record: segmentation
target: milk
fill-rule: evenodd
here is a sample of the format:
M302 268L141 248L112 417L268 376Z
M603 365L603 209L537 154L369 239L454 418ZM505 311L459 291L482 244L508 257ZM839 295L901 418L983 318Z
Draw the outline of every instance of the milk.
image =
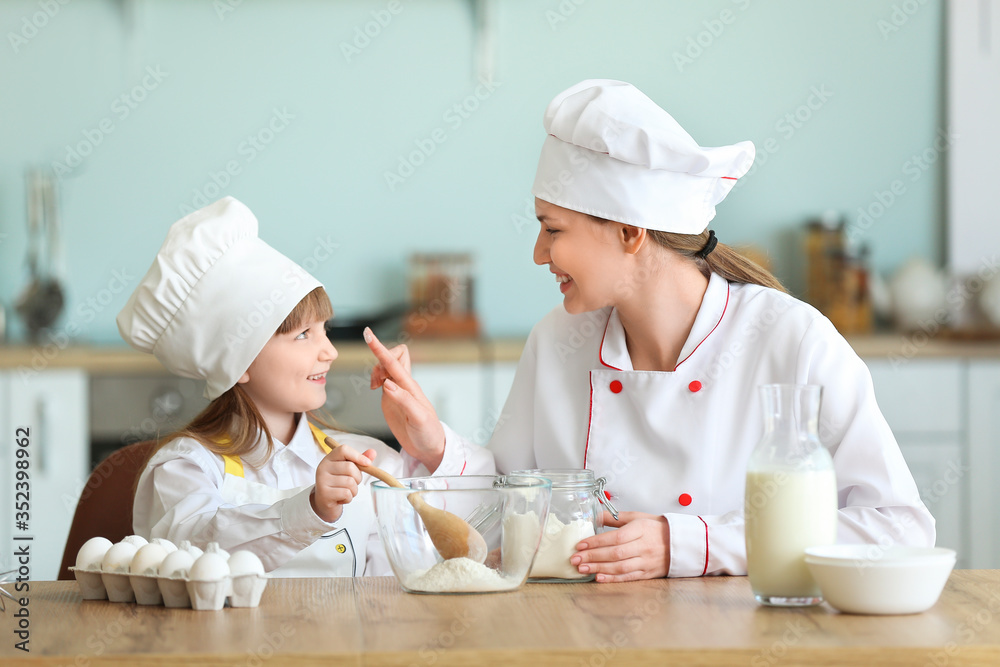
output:
M837 520L837 491L835 475L833 469L798 471L786 469L748 471L746 482L745 509L745 532L749 579L754 593L759 601L772 604L784 604L769 598L814 598L819 602L820 592L809 572L804 559L804 548L832 544L836 540Z

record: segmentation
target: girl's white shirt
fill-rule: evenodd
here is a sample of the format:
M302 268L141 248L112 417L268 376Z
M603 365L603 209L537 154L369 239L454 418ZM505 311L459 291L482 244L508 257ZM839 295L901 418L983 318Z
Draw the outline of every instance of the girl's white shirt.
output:
M743 508L746 466L764 430L758 385L771 383L816 384L823 387L819 436L833 457L838 482L839 512L838 543L934 545L934 519L923 504L893 435L878 407L868 368L825 316L810 306L774 289L733 283L713 274L676 368L671 372L634 371L621 321L612 307L572 316L559 305L532 329L519 363L512 387L488 447L477 450L449 435L443 464L453 468L468 458L466 475L531 468L589 468L604 477L617 509L666 516L670 526L670 576L746 573Z
M315 470L325 454L317 444L305 419L301 418L289 444L275 442L274 454L257 469L249 464L266 452L266 442L262 436L252 454L242 457L245 476L241 479L225 473L225 460L190 438L177 438L158 450L140 477L133 507L133 526L136 533L148 538L164 537L177 544L186 539L203 548L210 542L217 542L226 551L249 550L258 555L271 576L392 575L377 533L371 499L371 476L364 474L357 497L344 506L342 518L332 524L320 519L313 510L309 498L315 486ZM374 464L397 477L429 475L427 469L410 457L404 457L377 439L362 435L326 430L335 440L360 452L373 448L378 453ZM453 443L451 450L458 469L440 466L436 474L458 474L465 467L461 450L476 446L463 442L446 428Z

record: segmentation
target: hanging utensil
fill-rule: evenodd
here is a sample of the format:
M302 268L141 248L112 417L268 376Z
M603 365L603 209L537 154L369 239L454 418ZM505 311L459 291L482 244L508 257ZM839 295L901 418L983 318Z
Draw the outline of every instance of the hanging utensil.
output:
M63 309L65 300L62 287L54 274L54 266L59 247L58 214L56 208L56 198L52 175L38 170L27 170L26 177L28 224L28 253L26 259L29 271L29 283L19 297L15 305L15 310L23 320L31 343L38 343L42 331L54 323Z

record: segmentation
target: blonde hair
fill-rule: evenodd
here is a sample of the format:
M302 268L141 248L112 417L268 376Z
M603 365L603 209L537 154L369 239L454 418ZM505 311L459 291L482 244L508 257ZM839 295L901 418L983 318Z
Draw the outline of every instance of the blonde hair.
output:
M758 285L775 289L784 292L788 292L778 279L767 270L743 255L728 245L718 242L713 250L705 257L699 255L709 241L709 230L704 231L700 234L680 234L647 229L648 235L658 244L695 262L704 272L715 273L731 282Z
M710 239L709 229L699 234L683 234L646 229L648 236L659 245L693 262L706 274L715 273L731 282L757 285L771 288L787 293L786 289L777 278L766 269L741 254L730 246L718 242L713 250L704 258L700 254L705 248ZM587 216L598 223L607 223L612 221L594 216Z
M218 455L241 456L249 454L255 447L262 432L267 442L266 456L257 464L253 461L247 462L254 467L259 467L271 457L274 449L273 438L261 414L250 397L240 384L236 384L214 400L186 426L164 437L151 451L150 458L160 448L177 438L186 437L196 440L210 451ZM323 287L318 287L305 296L288 315L276 331L276 335L288 333L300 327L303 323L330 319L333 314L331 303ZM306 413L306 417L326 428L336 428L331 420L318 415L313 412Z

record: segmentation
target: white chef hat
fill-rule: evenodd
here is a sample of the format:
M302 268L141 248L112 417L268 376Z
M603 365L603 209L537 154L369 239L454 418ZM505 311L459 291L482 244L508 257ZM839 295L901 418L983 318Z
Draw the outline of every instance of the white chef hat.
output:
M213 400L234 386L295 306L321 283L302 268L258 238L258 222L252 212L238 200L228 196L173 223L153 263L116 319L121 336L135 349L153 354L167 369L180 376L207 380L205 396Z
M686 234L701 234L715 215L715 207L750 168L756 151L749 140L723 147L702 147L666 112L631 84L613 80L585 80L558 94L546 108L543 124L548 135L544 143L532 191L536 197L561 207L649 229Z

